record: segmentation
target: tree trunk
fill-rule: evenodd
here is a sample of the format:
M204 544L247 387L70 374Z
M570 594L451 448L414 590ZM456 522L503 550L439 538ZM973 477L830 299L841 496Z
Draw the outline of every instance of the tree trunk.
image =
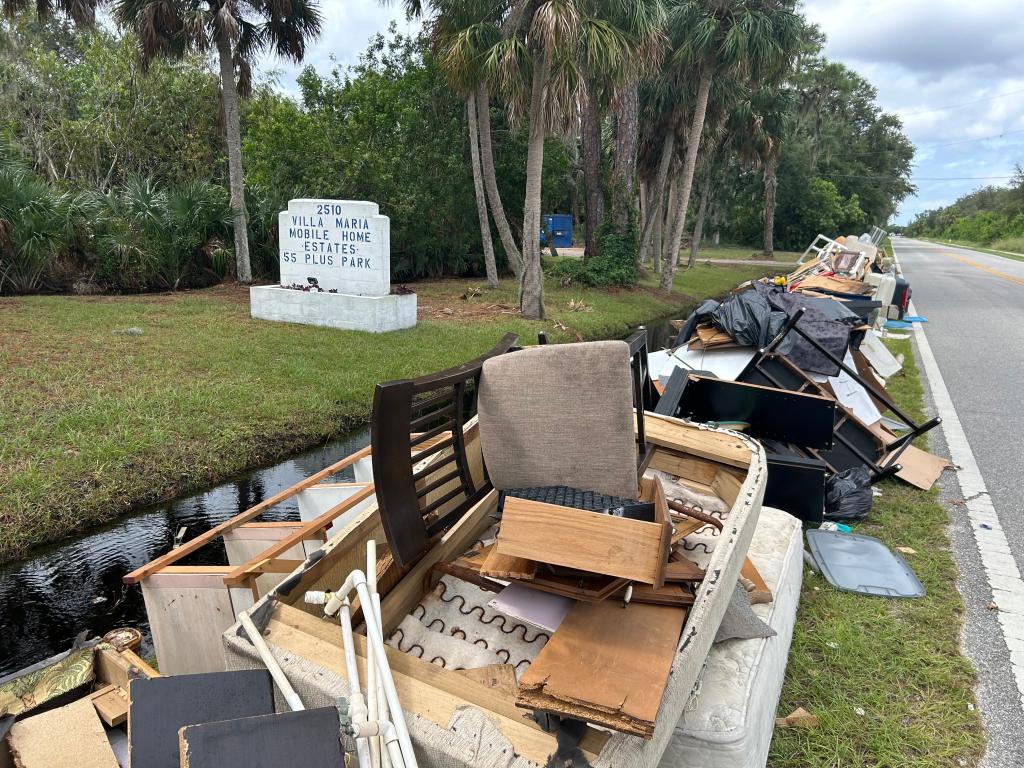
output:
M664 204L660 204L657 208L651 208L650 216L655 217L653 227L652 244L649 250L652 260L652 268L655 272L659 272L661 267L661 255L664 219Z
M490 206L491 214L499 234L510 268L518 280L522 275L522 253L516 244L506 217L498 189L491 140L490 107L488 89L482 82L477 88L476 101L477 106L481 163L484 183Z
M537 51L535 55L531 93L528 147L523 225L523 249L524 261L522 277L520 283L520 307L522 316L532 319L544 319L543 285L539 239L541 216L540 211L544 145L546 131L543 108L543 97L549 75L551 60L549 53Z
M604 219L604 211L605 203L600 172L602 140L599 107L592 83L586 83L582 111L582 134L584 183L586 195L586 228L585 257L589 258L599 256L599 246L597 240L597 233Z
M236 277L241 284L248 284L252 282L247 229L247 216L244 191L244 176L242 164L239 110L231 43L224 34L220 32L217 36L217 46L221 76L221 90L226 129L226 138L228 153L230 200L234 221L234 246L236 258Z
M475 194L484 258L485 269L488 286L493 289L498 287L498 279L493 245L487 211L487 204L481 170L478 133L476 95L471 89L466 98L472 168Z
M612 196L613 220L618 235L625 235L635 200L638 130L639 97L637 80L627 85L622 95L616 114L616 133Z
M711 181L710 174L701 185L701 190L698 210L696 216L688 263L688 267L694 267L699 254L700 245L703 235L703 229L710 195Z
M662 217L663 221L661 237L658 248L654 255L657 272L661 273L667 260L671 241L671 235L673 231L677 215L678 185L678 175L672 177L666 205Z
M776 170L776 161L773 156L765 161L764 172L764 229L763 250L765 258L774 259L774 220L777 183Z
M651 207L652 211L663 211L664 195L669 173L673 158L675 138L675 131L670 129L664 139L662 152L659 162L658 171L653 190ZM641 234L641 257L646 259L646 251L649 246L649 240L653 232L654 218L649 216L645 221L643 230ZM655 260L660 262L661 249L660 244L655 254Z
M677 204L676 219L672 232L667 260L663 265L660 283L662 290L671 291L686 221L686 217L696 165L713 73L713 68L708 62L702 68L691 128L689 133L683 170Z

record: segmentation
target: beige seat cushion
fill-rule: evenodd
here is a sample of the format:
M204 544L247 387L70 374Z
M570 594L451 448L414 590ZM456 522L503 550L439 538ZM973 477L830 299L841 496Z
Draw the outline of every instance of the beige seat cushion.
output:
M624 341L603 341L585 343L539 346L489 359L483 365L478 404L481 443L486 466L496 489L562 485L629 498L638 497L637 453L634 435L629 347Z

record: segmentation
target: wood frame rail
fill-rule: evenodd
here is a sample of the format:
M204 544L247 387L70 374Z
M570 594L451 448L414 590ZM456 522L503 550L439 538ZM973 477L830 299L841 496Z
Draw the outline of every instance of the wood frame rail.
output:
M149 576L171 566L226 533L252 520L269 509L344 469L370 454L370 445L346 457L237 515L131 572L123 577L123 582L130 585L139 583ZM289 542L289 547L323 528L349 507L340 510L338 505L312 521L280 543ZM374 487L370 484L367 492L361 492L345 500L347 502L360 496L359 501L365 500ZM276 545L273 549L279 552L286 551L287 547L278 551ZM333 513L332 517L324 522L325 518ZM274 556L265 554L265 559Z

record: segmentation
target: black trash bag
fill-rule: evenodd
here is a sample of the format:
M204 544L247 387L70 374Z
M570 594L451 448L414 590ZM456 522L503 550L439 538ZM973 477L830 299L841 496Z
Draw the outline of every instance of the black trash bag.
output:
M830 477L826 482L826 491L824 519L829 520L862 520L868 516L873 498L870 474L865 466L855 467Z
M766 299L754 290L731 295L711 313L711 320L715 327L729 334L731 338L739 344L763 349L780 333L787 321L785 313L773 310Z
M718 308L720 302L713 299L707 299L695 310L688 316L676 339L674 347L678 347L684 345L691 339L698 323L705 317L709 315Z

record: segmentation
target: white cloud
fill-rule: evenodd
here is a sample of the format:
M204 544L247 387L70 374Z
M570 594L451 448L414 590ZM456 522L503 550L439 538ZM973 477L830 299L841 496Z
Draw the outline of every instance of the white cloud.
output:
M1024 163L1024 59L1024 19L1019 0L987 0L967 3L948 0L806 0L803 11L827 34L826 55L851 67L875 85L882 107L903 117L906 133L918 146L914 176L919 195L904 202L898 219L906 221L919 211L951 203L955 198L981 185L1006 183L1000 180L937 181L948 177L1010 175L1016 162ZM1005 138L986 138L1006 133Z

